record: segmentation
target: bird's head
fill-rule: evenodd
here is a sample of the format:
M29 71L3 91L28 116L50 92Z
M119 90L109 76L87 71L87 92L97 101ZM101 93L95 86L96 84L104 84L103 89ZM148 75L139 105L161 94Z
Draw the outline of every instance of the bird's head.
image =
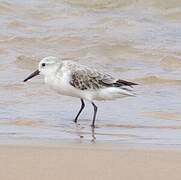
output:
M44 58L39 62L38 69L28 76L24 81L25 82L34 77L40 74L45 75L45 76L52 73L56 71L57 67L57 64L60 62L57 57L49 56Z

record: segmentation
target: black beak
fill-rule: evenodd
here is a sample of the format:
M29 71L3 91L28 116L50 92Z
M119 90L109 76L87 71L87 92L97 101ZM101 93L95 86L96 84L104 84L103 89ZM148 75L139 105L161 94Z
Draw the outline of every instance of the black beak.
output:
M25 79L22 81L25 82L34 77L35 76L39 75L41 73L39 72L41 71L37 70L35 71Z

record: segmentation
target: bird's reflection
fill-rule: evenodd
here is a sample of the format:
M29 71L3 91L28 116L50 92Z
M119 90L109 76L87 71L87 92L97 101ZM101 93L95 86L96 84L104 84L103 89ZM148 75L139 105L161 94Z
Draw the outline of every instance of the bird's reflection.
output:
M91 142L94 143L96 142L95 129L96 128L91 128L92 139Z
M90 133L88 132L86 132L84 131L85 127L82 127L78 124L76 124L76 134L78 135L80 142L81 143L82 143L85 135L89 134L91 134L91 143L95 143L96 141L95 128L91 128L90 127L91 131Z

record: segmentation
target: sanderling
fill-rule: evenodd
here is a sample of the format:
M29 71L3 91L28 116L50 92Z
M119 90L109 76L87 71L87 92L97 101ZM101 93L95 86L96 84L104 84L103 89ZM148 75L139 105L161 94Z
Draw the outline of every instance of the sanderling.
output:
M56 91L60 94L80 98L81 102L81 107L73 122L77 123L78 118L85 106L84 100L87 100L91 102L94 108L94 113L92 122L91 126L95 128L95 122L97 111L97 107L94 102L94 100L111 100L128 96L135 96L132 92L132 86L138 84L131 82L117 79L108 74L99 72L99 71L80 64L76 62L70 60L62 61L55 57L49 56L51 57L46 57L40 61L39 65L37 70L27 77L24 81L25 82L35 76L40 74L44 75L45 83L47 84Z

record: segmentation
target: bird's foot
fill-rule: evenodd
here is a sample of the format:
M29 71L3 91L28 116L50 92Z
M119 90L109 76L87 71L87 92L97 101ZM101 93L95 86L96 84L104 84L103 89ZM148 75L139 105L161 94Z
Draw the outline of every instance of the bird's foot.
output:
M77 119L74 119L73 122L77 124Z

